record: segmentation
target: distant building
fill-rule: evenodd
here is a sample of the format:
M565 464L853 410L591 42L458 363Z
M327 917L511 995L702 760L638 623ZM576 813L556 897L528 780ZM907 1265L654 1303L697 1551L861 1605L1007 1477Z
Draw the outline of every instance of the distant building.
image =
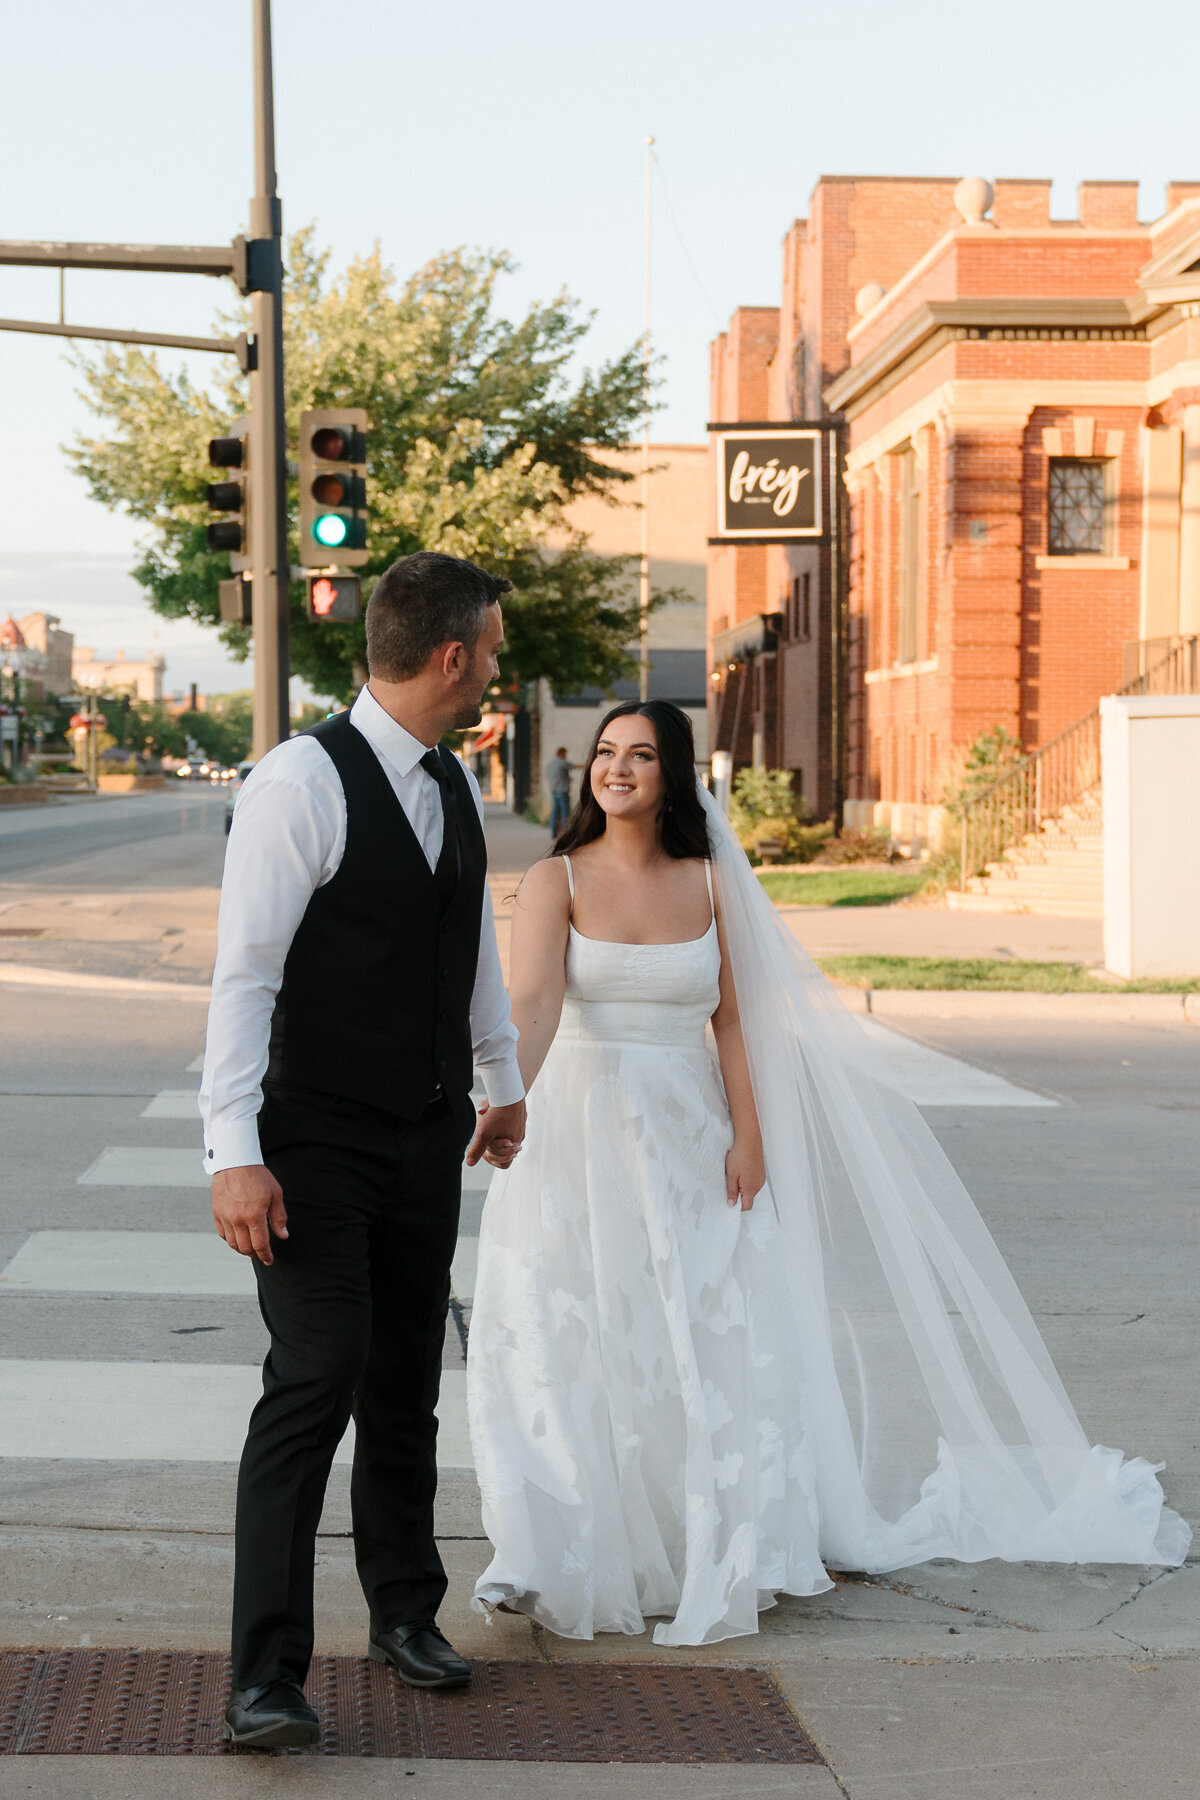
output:
M652 613L649 623L649 696L673 700L690 714L696 734L698 760L708 760L705 635L706 545L710 507L707 444L651 444L648 517L651 589L677 588L691 598ZM588 534L591 549L602 555L628 558L625 593L636 598L641 540L641 447L603 452L604 461L633 473L635 479L615 486L616 506L600 496L583 495L566 509L569 526ZM539 683L537 740L534 746L533 794L546 802L544 765L561 744L574 764L581 763L601 717L614 700L638 697L639 681L635 674L604 691L592 686L575 695L556 693L548 682Z
M127 692L143 702L162 703L165 660L161 653L151 653L143 662L127 661L124 650L118 650L116 658L111 660L99 659L91 647L79 646L73 652L71 669L72 679L78 688L119 694Z
M62 629L58 616L37 611L25 616L18 624L26 645L44 659L41 679L42 693L30 696L36 698L56 697L68 694L72 686L72 661L74 642L73 633Z
M45 689L45 657L37 647L29 644L21 628L10 614L0 626L0 671L6 679L0 698L14 702L42 699Z

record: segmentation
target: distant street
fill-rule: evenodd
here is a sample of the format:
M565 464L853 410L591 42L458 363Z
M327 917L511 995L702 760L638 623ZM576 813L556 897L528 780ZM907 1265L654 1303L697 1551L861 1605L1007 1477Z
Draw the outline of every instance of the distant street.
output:
M212 785L177 781L161 793L69 799L48 806L10 806L0 809L0 886L17 879L47 886L190 885L204 880L219 881L224 794Z

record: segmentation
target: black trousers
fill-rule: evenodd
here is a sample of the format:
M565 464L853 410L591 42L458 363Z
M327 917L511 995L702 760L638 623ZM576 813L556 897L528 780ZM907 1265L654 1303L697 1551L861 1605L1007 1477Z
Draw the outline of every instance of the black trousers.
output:
M434 1534L436 1406L460 1204L462 1157L475 1121L470 1097L440 1098L413 1124L324 1096L268 1093L259 1120L264 1160L282 1187L290 1236L273 1242L273 1265L255 1263L260 1309L272 1340L239 1471L232 1641L233 1681L239 1687L282 1679L304 1680L312 1654L315 1543L331 1461L351 1415L357 1431L350 1493L356 1564L373 1624L383 1629L435 1615L447 1585Z

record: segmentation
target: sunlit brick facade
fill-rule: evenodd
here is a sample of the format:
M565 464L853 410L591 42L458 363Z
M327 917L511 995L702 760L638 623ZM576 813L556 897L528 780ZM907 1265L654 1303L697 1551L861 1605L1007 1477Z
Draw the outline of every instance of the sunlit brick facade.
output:
M710 553L709 614L713 742L745 760L798 769L806 799L823 813L842 801L847 822L886 824L899 838L928 837L938 799L963 750L983 728L1001 724L1028 748L1041 746L1121 684L1143 644L1200 631L1200 184L1173 185L1161 220L1138 222L1136 183L1083 183L1075 221L1050 221L1050 182L821 179L809 213L785 238L782 305L740 311L713 348L713 419L835 418L842 422L847 500L841 589L827 549L714 547ZM796 586L809 575L809 635L801 633Z

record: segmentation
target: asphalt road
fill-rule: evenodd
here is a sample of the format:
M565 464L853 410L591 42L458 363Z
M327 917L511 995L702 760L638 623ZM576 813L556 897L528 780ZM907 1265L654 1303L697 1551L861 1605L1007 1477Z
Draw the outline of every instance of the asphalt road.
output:
M0 884L35 881L40 887L88 886L99 890L145 886L187 886L220 881L225 795L213 786L178 782L174 788L135 795L69 799L47 806L7 807L0 812Z

